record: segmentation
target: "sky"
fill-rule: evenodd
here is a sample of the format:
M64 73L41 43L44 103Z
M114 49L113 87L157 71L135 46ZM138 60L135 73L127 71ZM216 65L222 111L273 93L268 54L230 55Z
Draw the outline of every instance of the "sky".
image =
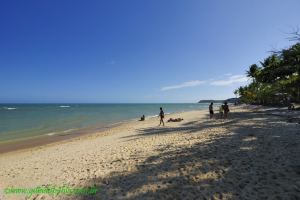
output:
M196 102L202 99L222 99L234 97L233 91L238 87L247 83L248 79L245 74L249 66L262 60L270 54L270 50L279 50L292 44L288 39L289 33L300 27L300 0L294 0L186 0L81 0L26 0L5 0L0 2L0 103L57 103L61 102L80 103L123 103Z

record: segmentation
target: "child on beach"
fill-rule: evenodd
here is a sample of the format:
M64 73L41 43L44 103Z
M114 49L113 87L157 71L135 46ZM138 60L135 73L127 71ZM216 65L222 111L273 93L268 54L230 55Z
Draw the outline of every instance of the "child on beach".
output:
M211 102L211 104L209 106L210 119L212 119L214 114L213 107L213 102Z
M160 122L159 127L162 123L164 127L164 125L165 125L163 120L164 118L164 112L162 108L163 107L160 107L160 111L159 115L160 119Z
M223 113L224 109L223 111L223 105L220 105L219 110L219 115L221 120L223 117Z

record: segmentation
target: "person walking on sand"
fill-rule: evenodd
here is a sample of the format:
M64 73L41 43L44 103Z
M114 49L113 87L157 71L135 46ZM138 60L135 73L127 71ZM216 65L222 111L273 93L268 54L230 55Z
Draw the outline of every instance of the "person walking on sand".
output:
M214 114L213 107L213 102L211 102L210 106L209 104L209 109L210 119L212 119Z
M164 127L164 125L165 125L163 120L164 118L164 112L162 108L163 107L160 107L160 111L159 115L160 119L160 122L159 127L162 123Z
M224 114L224 119L227 119L229 111L230 111L229 108L228 104L227 103L226 101L223 106Z

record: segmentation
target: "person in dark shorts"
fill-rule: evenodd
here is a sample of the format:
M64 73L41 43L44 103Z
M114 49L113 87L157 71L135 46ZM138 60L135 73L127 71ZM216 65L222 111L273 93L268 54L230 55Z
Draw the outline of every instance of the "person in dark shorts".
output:
M209 104L209 109L210 119L212 119L214 114L213 107L213 102L211 102L210 106Z
M230 110L229 111L229 107L226 101L223 106L224 114L224 116L225 120L228 116L228 114Z
M162 123L164 127L164 125L165 125L163 120L164 118L164 112L162 108L163 107L160 107L160 111L159 115L160 119L160 122L159 127Z

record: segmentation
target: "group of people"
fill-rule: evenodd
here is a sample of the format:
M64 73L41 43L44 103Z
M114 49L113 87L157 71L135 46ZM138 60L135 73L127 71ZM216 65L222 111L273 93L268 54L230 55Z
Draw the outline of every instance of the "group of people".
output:
M294 110L295 110L295 105L292 103L291 102L288 106L288 110L291 110L289 111Z
M220 105L219 110L219 118L221 119L225 118L224 119L228 118L228 114L230 110L227 102L224 102L224 104ZM165 115L163 110L161 106L160 109L159 115L160 121L159 126L163 125L164 127L164 119ZM209 106L209 110L210 118L211 120L214 116L213 102L211 102ZM174 118L176 119L171 118L167 121L170 122L179 122L183 120L183 118ZM145 116L143 115L140 120L140 121L144 121L145 120Z
M224 104L220 105L219 110L219 118L221 119L225 118L224 119L228 118L228 114L230 110L229 111L229 107L227 103L228 102L224 102ZM211 102L209 106L209 110L210 118L211 120L214 116L213 102Z
M160 109L159 116L157 116L161 119L160 120L159 126L164 125L162 126L166 125L164 123L164 119L165 115L163 110L161 106ZM183 118L174 118L176 119L171 118L167 121L170 122L179 122L183 120ZM143 115L139 121L143 121L145 120L145 116Z
M164 126L165 125L164 122L164 116L165 118L164 112L161 106L160 108L160 113L159 114L160 122L159 126L162 125ZM181 122L183 119L184 118L171 118L166 122Z
M164 122L164 112L161 106L160 108L160 112L159 114L160 122L159 126L162 125L164 126L165 125ZM183 120L184 119L180 118L175 119L171 118L167 121L170 122L179 122ZM142 115L142 116L139 121L145 121L145 115Z

